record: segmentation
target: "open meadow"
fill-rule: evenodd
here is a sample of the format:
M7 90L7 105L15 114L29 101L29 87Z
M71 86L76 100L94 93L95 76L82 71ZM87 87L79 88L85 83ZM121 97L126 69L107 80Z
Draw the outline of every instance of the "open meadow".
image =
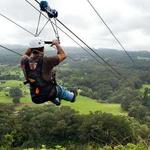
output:
M88 114L89 112L102 111L102 112L111 113L115 115L125 115L126 113L121 108L120 104L115 104L101 103L96 101L96 100L86 97L80 95L79 94L75 103L72 103L65 101L62 100L62 106L68 106L72 108L82 114ZM31 98L29 92L29 88L28 86L24 86L22 82L20 81L11 80L9 81L1 82L0 87L1 88L0 95L0 103L12 103L12 101L10 97L9 96L9 91L8 93L9 88L14 87L19 87L23 92L23 96L20 100L21 104L17 106L16 105L16 109L20 109L24 106L31 106L36 107L34 106L39 106L39 105L32 103ZM49 103L51 103L50 101ZM45 104L47 104L46 102Z

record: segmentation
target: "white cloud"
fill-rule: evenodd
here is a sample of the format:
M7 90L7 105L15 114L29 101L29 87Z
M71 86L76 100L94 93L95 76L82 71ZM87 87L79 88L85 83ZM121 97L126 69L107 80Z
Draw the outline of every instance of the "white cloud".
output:
M150 0L112 0L114 1L106 0L90 0L95 7L112 30L122 43L127 49L150 49L150 40L149 42L150 34L150 30L149 26L150 14L149 10L150 6ZM112 36L89 5L86 0L51 0L49 2L52 8L57 9L59 13L59 19L64 23L78 35L86 41L90 46L95 47L99 47L120 48ZM15 21L34 33L35 33L38 17L38 13L28 4L23 0L10 0L8 1L0 1L0 13L2 13L8 17L12 18ZM27 44L31 38L31 36L8 21L0 17L0 39L1 43L19 43ZM54 35L51 28L49 24L45 29L41 35L45 39L53 39ZM69 39L65 35L60 32L62 45L75 46L76 44ZM40 28L44 24L46 20L43 17L42 19ZM33 0L29 0L33 5L38 6Z

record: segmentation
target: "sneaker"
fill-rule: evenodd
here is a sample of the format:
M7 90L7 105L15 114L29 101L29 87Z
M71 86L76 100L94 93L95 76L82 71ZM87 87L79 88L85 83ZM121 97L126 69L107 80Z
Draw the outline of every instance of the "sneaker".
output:
M74 96L72 100L71 101L71 102L75 102L76 100L76 96L77 98L78 93L76 89L70 91L74 93Z
M55 98L52 102L57 106L61 105L61 100L59 98Z

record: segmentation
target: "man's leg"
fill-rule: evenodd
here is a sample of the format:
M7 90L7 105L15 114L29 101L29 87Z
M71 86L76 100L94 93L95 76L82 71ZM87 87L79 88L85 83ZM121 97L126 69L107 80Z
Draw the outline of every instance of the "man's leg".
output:
M74 102L77 95L77 92L75 90L73 91L66 90L63 86L58 85L56 86L57 92L57 96L59 99L63 99L67 101Z

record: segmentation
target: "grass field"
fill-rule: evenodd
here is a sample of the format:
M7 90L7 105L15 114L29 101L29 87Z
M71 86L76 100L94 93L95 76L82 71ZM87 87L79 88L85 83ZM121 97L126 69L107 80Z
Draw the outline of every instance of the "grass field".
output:
M73 103L62 101L62 104L65 106L69 106L74 109L78 111L83 114L88 114L90 112L100 111L108 113L111 113L115 115L123 115L123 114L125 115L126 113L122 111L120 104L114 104L100 103L95 100L85 97L79 95L77 98L76 102L74 103Z
M114 114L115 115L126 115L126 112L123 112L121 108L120 104L114 104L100 103L95 100L85 97L79 95L77 98L77 101L74 103L72 103L65 101L62 100L62 106L68 106L74 109L80 113L83 114L88 114L90 112L100 111ZM10 80L12 81L6 81L6 83L0 85L0 87L19 87L23 90L22 91L27 93L28 94L24 94L24 98L23 96L20 101L24 104L23 106L18 106L17 110L18 109L21 109L24 105L36 106L40 106L39 105L33 104L31 101L31 99L29 94L29 90L26 86L25 87L21 81L16 81ZM3 89L0 93L0 103L12 103L11 97L5 96L4 91Z
M6 81L5 83L1 83L0 86L1 87L19 87L19 86L24 84L20 81L10 80Z

